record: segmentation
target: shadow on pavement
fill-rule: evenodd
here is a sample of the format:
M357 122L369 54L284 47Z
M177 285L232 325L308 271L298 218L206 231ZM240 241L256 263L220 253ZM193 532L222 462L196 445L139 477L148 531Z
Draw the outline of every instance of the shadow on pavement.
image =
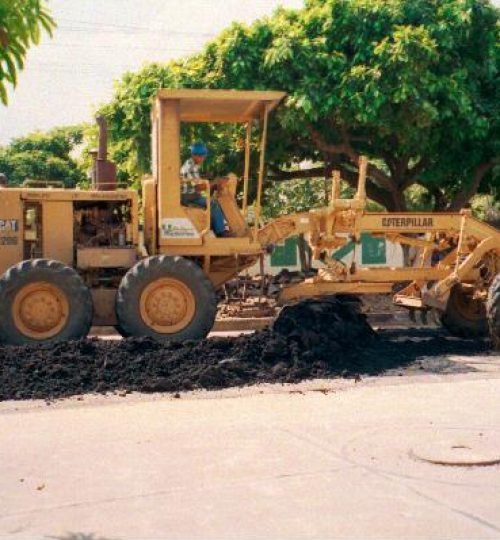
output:
M421 371L429 373L461 373L477 371L475 368L463 362L452 361L449 356L467 356L472 358L477 355L486 356L495 359L496 355L491 351L489 342L485 339L467 340L451 336L443 330L434 328L411 328L409 329L383 329L378 331L379 340L375 348L378 360L370 374L378 374L382 372L392 375L400 373Z
M62 536L46 536L45 538L52 540L120 540L115 537L113 538L97 536L93 533L69 532Z

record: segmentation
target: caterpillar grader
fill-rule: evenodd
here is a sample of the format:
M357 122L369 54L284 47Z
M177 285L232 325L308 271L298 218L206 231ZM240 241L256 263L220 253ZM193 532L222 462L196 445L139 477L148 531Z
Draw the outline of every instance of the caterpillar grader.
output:
M356 295L370 293L390 293L400 284L393 302L412 310L437 310L444 326L453 333L471 337L484 336L489 330L497 347L500 341L500 231L472 217L468 209L457 213L391 213L366 211L366 158L359 162L359 186L353 199L340 198L340 173L334 172L329 206L261 223L261 203L265 171L265 153L269 115L285 97L284 92L260 91L163 89L157 93L152 108L152 174L142 180L142 221L139 225L139 199L137 191L117 189L114 165L107 160L105 125L101 122L101 137L94 165L92 189L64 189L52 186L0 187L0 341L7 344L43 343L78 339L87 335L91 325L113 325L125 336L148 336L161 341L204 338L213 326L217 309L217 291L229 280L254 264L265 251L292 235L304 234L320 267L314 276L281 289L280 302L285 303L326 295ZM235 175L216 180L214 191L206 179L207 208L185 206L181 202L180 124L192 122L232 122L246 125L245 162L239 198ZM348 266L332 258L333 251L351 241L359 245L362 232L415 249L419 256L412 266L393 268ZM215 237L210 226L210 197L215 197L226 218L228 237ZM258 171L250 171L253 136L258 128L259 142ZM256 195L253 207L253 223L249 226L249 178L256 178Z

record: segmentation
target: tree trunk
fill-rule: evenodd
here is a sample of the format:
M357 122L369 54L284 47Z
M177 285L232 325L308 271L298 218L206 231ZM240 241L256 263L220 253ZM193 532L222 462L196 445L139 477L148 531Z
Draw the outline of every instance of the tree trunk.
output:
M440 211L444 211L446 209L448 202L445 196L439 188L435 187L433 188L428 188L431 194L434 198L434 210Z
M491 160L493 161L485 162L477 166L474 172L473 180L469 188L462 191L449 203L449 209L454 211L459 210L465 206L474 195L475 195L479 188L482 180L487 173L493 168L497 161Z
M405 212L407 208L405 198L404 193L400 191L396 188L391 194L393 202L392 208L387 208L388 211L397 212Z

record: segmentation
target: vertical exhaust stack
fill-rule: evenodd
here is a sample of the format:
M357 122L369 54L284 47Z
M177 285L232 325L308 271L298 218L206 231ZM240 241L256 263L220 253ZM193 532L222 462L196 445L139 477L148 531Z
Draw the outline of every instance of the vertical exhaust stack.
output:
M93 177L94 189L101 191L111 191L115 190L117 186L116 171L116 165L113 163L107 160L107 122L104 116L98 116L96 120L99 127L99 142L97 154L95 161Z

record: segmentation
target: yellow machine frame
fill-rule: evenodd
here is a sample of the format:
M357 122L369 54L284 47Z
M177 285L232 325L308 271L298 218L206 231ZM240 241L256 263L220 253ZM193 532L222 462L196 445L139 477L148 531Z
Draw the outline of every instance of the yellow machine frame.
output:
M483 303L489 286L500 270L500 232L471 216L469 210L458 213L383 213L366 211L366 158L360 158L358 189L353 199L340 199L340 172L333 172L331 200L327 207L281 217L263 225L260 215L265 171L265 154L269 113L286 97L284 92L262 91L163 89L159 91L152 108L152 174L143 180L144 235L140 239L138 196L133 190L91 191L50 188L0 188L0 334L18 344L24 340L63 339L68 319L76 323L70 337L85 336L93 315L95 324L116 325L127 335L151 335L159 339L204 337L211 328L217 309L217 289L241 271L253 265L263 253L292 235L305 234L315 258L323 263L315 276L281 290L281 302L328 294L389 293L397 281L407 285L394 296L394 302L412 309L446 309L453 287L460 283L460 293ZM181 205L180 132L182 122L231 122L246 125L245 155L241 205L236 204L237 178L233 175L217 180L216 200L223 210L232 237L217 238L210 229L210 183L206 180L207 209ZM333 251L351 241L358 247L363 232L412 248L418 251L417 263L403 268L349 267L332 258ZM68 313L73 293L61 293L52 265L72 272L83 297L89 299L79 316ZM252 227L248 222L251 141L256 123L260 126L259 161ZM101 137L96 169L113 178L114 166L107 161L105 137ZM36 232L25 226L27 204L42 210ZM101 225L109 232L110 242L99 243L99 233ZM111 225L100 217L101 207L109 207ZM79 225L88 218L94 228L89 234ZM37 277L41 259L45 278ZM123 219L120 209L126 202L127 218ZM118 228L114 228L113 215L122 220ZM95 186L110 187L101 177ZM37 254L30 253L24 248L35 245ZM111 205L93 204L99 201L110 201ZM431 254L438 252L438 258L431 262ZM55 323L52 312L59 314Z
M395 282L412 282L394 297L394 303L416 309L430 307L444 309L452 287L458 283L480 286L475 292L485 295L488 281L500 271L500 233L494 228L472 217L470 211L464 209L459 213L381 213L366 211L366 177L367 159L361 158L358 191L353 199L338 199L340 176L338 172L334 172L332 186L332 196L328 207L301 214L286 216L270 223L259 232L262 243L275 242L292 234L307 233L315 257L325 262L325 268L319 271L318 275L299 284L285 288L280 296L282 302L313 296L347 293L357 294L370 293L391 293ZM353 264L350 268L324 255L352 240L359 245L362 232L406 246L413 246L419 249L419 263L413 267L391 268L366 267L360 268ZM430 264L432 251L442 252L443 256L437 264Z
M144 180L145 239L149 254L162 254L203 257L203 268L215 286L219 286L255 261L257 256L269 247L293 235L302 233L307 236L315 257L326 264L315 277L284 289L280 298L283 303L305 297L339 293L390 293L395 282L410 281L410 285L395 296L395 302L412 308L437 307L444 310L451 289L455 283L476 283L481 279L481 263L488 265L489 273L499 271L500 237L498 231L471 216L470 212L452 213L375 213L366 211L366 178L367 160L361 157L358 191L353 199L340 199L340 173L334 170L329 207L279 218L261 227L260 216L265 166L268 115L285 97L284 92L268 92L225 90L177 90L165 89L159 91L152 110L153 142L153 176ZM210 231L209 200L206 210L182 206L180 202L180 122L233 122L246 124L245 158L241 209L237 206L235 198L236 178L219 186L216 197L236 238L216 238ZM359 245L362 232L420 250L419 266L399 268L347 268L329 256L333 250L352 240ZM253 123L260 121L261 133L257 193L254 208L255 218L252 230L246 224L250 170L250 141ZM433 249L447 254L438 264L431 265L427 262Z

